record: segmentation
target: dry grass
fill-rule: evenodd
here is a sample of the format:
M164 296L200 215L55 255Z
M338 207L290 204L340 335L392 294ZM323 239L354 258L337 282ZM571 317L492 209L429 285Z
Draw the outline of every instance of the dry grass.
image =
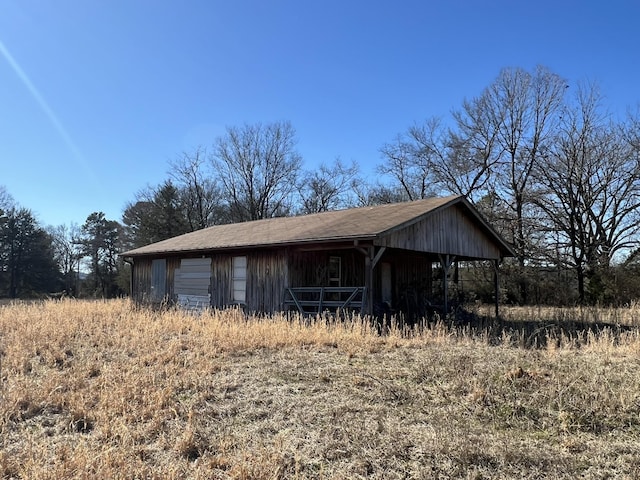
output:
M542 348L521 348L518 331L494 332L435 324L419 332L392 330L382 338L358 318L338 324L327 319L305 322L280 318L246 318L235 310L198 316L133 309L127 301L87 302L66 301L0 306L0 472L4 478L227 478L250 479L299 478L637 478L640 474L640 334L634 329L614 331L607 328L573 336L560 333Z
M559 307L537 306L500 306L500 316L508 321L521 322L530 321L552 323L567 323L598 324L632 326L640 326L640 303L635 302L623 308L591 306ZM494 306L484 305L477 310L484 315L492 315L494 311Z

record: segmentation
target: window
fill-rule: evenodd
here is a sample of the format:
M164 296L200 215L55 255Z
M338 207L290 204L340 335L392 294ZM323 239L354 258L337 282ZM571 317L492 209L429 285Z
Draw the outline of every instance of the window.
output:
M329 286L334 287L340 287L342 282L341 281L341 258L332 256L329 259Z
M240 256L238 257L233 257L232 264L233 271L232 274L232 294L233 302L240 303L245 303L246 301L247 266L247 256Z

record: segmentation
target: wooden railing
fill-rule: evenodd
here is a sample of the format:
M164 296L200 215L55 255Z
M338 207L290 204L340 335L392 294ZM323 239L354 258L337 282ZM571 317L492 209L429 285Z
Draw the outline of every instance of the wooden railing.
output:
M304 314L315 313L321 313L328 310L332 311L348 309L357 309L361 311L366 301L366 287L295 287L285 289L285 293L284 304L285 308L296 307L300 313Z

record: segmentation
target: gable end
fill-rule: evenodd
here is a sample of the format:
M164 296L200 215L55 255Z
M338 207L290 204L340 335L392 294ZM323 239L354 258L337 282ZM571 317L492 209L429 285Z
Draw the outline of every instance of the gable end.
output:
M490 259L501 259L501 246L488 234L483 224L474 217L470 216L458 203L445 208L439 209L430 213L421 219L402 228L385 233L379 237L375 244L382 246L431 253L456 255L465 258Z

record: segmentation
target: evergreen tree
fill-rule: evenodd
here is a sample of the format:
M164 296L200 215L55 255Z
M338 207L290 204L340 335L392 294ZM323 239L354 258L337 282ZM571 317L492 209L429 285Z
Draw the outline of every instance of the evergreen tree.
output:
M138 201L128 205L123 214L123 222L125 226L127 249L145 245L186 233L192 230L187 218L187 211L182 201L184 197L181 192L171 181L167 180L156 189L152 189L138 194Z
M29 209L13 207L7 212L0 213L0 294L13 298L31 296L57 290L61 287L61 279L54 257L51 236L40 227Z
M104 212L94 212L88 216L81 229L81 236L79 241L83 248L83 252L90 260L90 282L92 294L104 297L113 297L120 293L117 284L118 269L120 264L117 256L120 248L121 232L122 228L118 222L106 219Z

